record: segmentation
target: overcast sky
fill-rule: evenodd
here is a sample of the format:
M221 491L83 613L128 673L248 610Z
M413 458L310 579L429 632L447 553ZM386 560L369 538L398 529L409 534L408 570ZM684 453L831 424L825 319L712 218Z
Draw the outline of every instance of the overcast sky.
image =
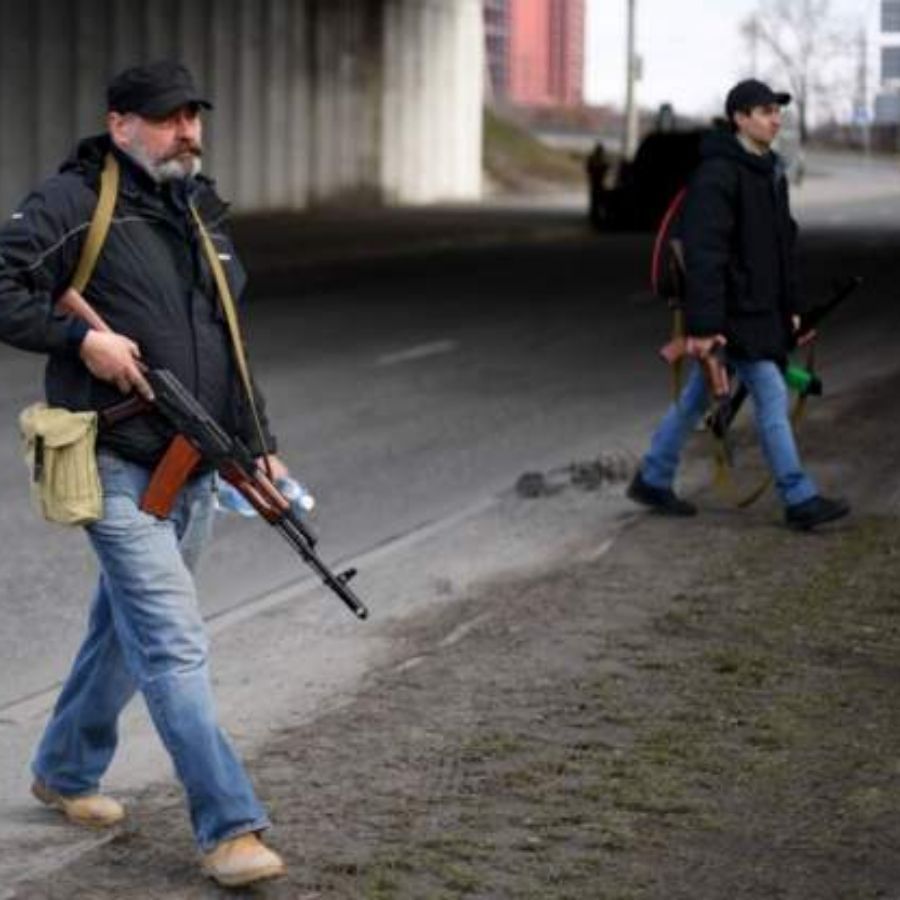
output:
M759 6L757 0L637 0L637 49L643 60L643 76L638 88L638 98L642 106L653 108L666 101L674 104L677 113L709 115L719 111L725 92L736 81L750 73L746 47L739 34L740 23ZM626 0L587 0L587 56L585 90L589 103L623 105L625 77L625 38ZM877 0L831 0L832 12L844 22L861 22L868 12L870 22L877 9Z

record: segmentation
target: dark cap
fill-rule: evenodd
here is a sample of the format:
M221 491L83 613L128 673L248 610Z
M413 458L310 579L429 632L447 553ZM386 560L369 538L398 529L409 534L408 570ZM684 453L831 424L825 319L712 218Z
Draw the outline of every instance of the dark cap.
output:
M728 93L725 104L726 117L731 120L737 111L747 112L755 107L776 104L783 106L788 105L793 97L788 93L774 91L766 84L756 79L748 79L738 83Z
M134 113L147 118L163 118L183 106L190 105L212 109L211 103L200 95L187 68L181 64L170 61L161 61L126 69L113 78L107 89L107 110L123 113Z

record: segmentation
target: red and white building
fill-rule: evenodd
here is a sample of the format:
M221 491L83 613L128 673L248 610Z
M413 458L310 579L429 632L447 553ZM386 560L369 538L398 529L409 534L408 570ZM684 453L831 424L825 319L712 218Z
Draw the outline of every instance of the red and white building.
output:
M583 101L585 18L585 0L485 0L485 14L488 67L493 98L515 105L533 107L549 106L564 107L580 106Z

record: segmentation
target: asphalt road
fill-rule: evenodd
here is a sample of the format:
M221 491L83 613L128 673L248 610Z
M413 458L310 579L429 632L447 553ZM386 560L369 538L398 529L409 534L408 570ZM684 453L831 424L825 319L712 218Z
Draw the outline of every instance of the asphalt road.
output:
M665 337L667 318L645 287L649 242L648 235L595 235L583 229L581 208L564 204L516 209L430 211L396 215L383 226L373 219L343 231L339 219L329 222L334 235L352 232L344 242L332 241L328 265L311 266L300 237L281 224L256 221L241 227L249 266L256 276L250 316L251 353L286 459L317 496L322 554L331 560L354 557L391 539L441 519L512 483L523 472L606 452L637 453L666 400L666 376L652 351ZM0 356L0 504L0 597L5 625L0 633L0 711L53 686L65 672L80 635L94 570L81 533L44 526L27 508L25 478L14 427L16 411L39 394L41 361L5 348ZM805 287L812 298L824 297L833 277L863 273L867 284L829 323L819 360L833 391L876 370L897 347L896 264L900 199L896 173L881 165L863 179L839 167L797 195L805 227L801 258ZM214 617L305 575L299 559L263 523L223 518L201 575L204 611ZM317 593L303 602L333 602ZM390 222L403 222L391 239Z

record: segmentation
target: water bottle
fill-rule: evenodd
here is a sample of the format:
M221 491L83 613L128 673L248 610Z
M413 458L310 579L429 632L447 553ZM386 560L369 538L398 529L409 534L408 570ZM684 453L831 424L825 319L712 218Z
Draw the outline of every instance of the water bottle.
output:
M233 486L226 480L216 477L216 488L214 498L216 511L227 513L234 513L243 517L250 518L256 516L257 512L250 502Z
M217 510L224 512L231 512L247 518L255 517L257 513L255 509L239 490L222 478L217 478L215 501ZM315 498L303 484L291 477L276 479L275 485L288 500L295 515L302 518L310 515L316 504Z
M291 477L276 479L276 486L291 504L291 508L298 517L308 517L314 509L316 504L315 498L302 483Z

